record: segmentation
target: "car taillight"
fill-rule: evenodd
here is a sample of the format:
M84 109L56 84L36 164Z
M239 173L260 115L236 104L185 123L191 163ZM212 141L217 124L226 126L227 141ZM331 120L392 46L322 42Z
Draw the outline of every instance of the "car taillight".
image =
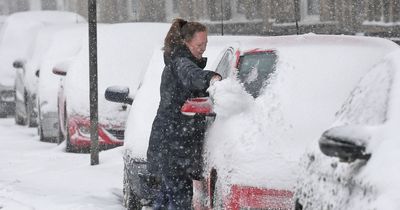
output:
M211 100L207 97L203 97L199 98L194 98L188 99L185 103L181 108L181 113L188 116L193 116L197 114L199 115L210 116L215 116L215 114L213 111Z
M227 209L233 210L237 210L245 208L256 209L281 209L283 210L288 209L292 209L294 204L292 200L293 192L286 190L267 189L263 188L250 187L234 185L231 188L230 197L227 204Z

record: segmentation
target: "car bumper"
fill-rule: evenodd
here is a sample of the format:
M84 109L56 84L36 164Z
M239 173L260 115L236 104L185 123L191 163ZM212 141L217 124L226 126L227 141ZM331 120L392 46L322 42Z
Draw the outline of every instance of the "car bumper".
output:
M15 113L15 104L14 102L4 101L0 101L0 113L8 115L14 115Z
M224 195L216 195L215 183L210 180L214 179L210 177L208 179L201 181L194 181L194 190L193 201L194 209L197 210L220 208L232 210L251 209L271 209L290 210L294 208L293 193L292 191L277 189L272 189L234 184L229 187ZM217 205L219 206L212 206Z
M159 191L160 185L160 181L154 176L149 173L147 169L147 164L145 161L133 158L131 156L125 155L124 158L125 168L128 180L129 185L133 192L139 199L144 206L153 203L157 192Z
M49 112L41 114L40 119L40 126L42 130L44 136L50 138L52 137L57 138L59 134L58 127L59 129L58 118L58 113L56 112Z
M68 131L70 140L70 144L77 149L88 149L91 147L90 126L90 120L87 118L73 116L68 122ZM123 145L124 133L124 129L119 127L106 129L104 125L100 124L98 126L98 142L100 149L105 150L103 149L108 149Z
M10 89L11 90L4 90L0 91L0 113L4 114L11 115L15 114L15 94L14 90Z

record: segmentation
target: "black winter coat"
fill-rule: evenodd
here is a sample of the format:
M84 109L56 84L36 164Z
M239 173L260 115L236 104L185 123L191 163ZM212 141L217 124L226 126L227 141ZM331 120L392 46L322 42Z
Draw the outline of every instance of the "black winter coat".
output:
M180 46L169 56L164 55L165 66L162 75L160 89L161 98L157 114L153 122L147 155L147 167L150 173L155 174L167 174L172 175L186 173L197 179L201 172L201 157L204 135L206 124L204 117L190 117L181 114L180 109L187 99L195 97L206 96L210 81L213 76L218 74L212 71L203 70L206 65L206 58L199 60L194 57L186 46Z

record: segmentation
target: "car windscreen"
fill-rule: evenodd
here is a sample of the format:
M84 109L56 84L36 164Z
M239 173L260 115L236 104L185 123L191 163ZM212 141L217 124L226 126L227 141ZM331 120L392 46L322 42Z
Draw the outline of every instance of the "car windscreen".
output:
M254 52L246 54L240 57L238 68L238 76L239 80L243 83L245 90L251 94L255 98L259 96L260 92L264 86L269 76L275 69L275 65L277 60L277 54L273 51L263 51L259 52Z

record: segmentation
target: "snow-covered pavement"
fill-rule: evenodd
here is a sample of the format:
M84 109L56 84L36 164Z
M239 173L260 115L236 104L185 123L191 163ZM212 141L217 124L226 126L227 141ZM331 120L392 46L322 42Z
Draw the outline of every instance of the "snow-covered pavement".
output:
M55 210L98 210L102 209L106 210L121 210L125 208L122 205L122 183L123 171L122 148L117 148L100 153L100 164L96 166L90 166L90 154L73 154L64 152L65 144L58 145L51 143L40 142L38 137L36 128L29 128L15 125L13 118L0 119L0 210Z

